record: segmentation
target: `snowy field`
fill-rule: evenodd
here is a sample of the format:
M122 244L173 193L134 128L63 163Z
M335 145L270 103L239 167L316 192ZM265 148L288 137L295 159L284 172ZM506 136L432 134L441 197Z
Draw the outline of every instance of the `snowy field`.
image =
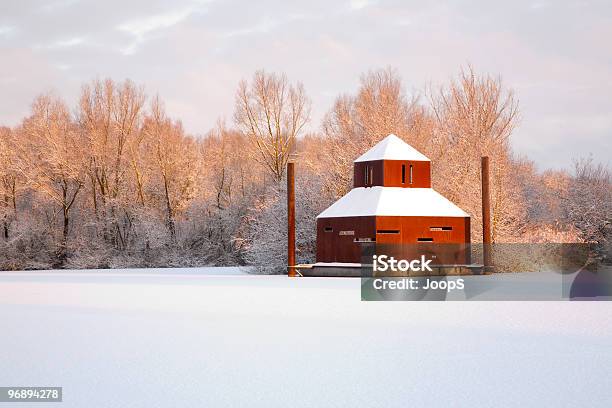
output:
M360 279L290 278L279 276L250 276L231 268L202 269L91 271L0 272L0 386L64 386L64 402L49 406L78 407L288 407L537 406L612 406L612 302L360 302ZM19 403L18 407L47 405Z

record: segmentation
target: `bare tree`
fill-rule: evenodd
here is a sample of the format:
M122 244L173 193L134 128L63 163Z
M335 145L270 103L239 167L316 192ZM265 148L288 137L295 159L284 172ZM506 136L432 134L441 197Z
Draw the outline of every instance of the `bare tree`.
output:
M87 171L90 187L91 202L96 216L101 215L104 238L113 241L118 247L125 244L126 227L130 226L130 215L123 210L123 223L119 219L122 207L133 198L128 195L130 186L126 185L129 180L128 174L130 169L135 173L136 189L141 204L145 201L142 189L142 175L138 166L138 146L141 140L142 111L145 99L144 90L128 80L120 84L108 79L103 81L97 80L83 86L78 111L79 126L87 141Z
M513 156L509 140L518 120L518 103L513 93L502 86L501 80L466 69L451 83L428 93L428 105L405 91L397 71L388 68L366 73L355 93L339 96L323 120L321 133L303 134L311 106L301 84L290 85L284 76L257 72L251 82L242 81L236 94L235 121L238 129L221 125L198 140L186 134L179 121L166 115L160 97L147 104L143 89L129 81L97 80L84 85L74 118L62 100L47 94L35 100L30 116L14 129L0 128L0 269L48 268L59 264L65 267L105 267L267 264L269 272L283 269L284 223L283 173L289 155L295 148L300 154L300 171L297 176L298 257L301 263L313 261L316 239L315 216L351 187L353 160L389 133L397 135L433 159L433 186L473 216L473 241L480 239L480 156L491 157L494 241L513 240L524 242L593 242L610 246L612 204L610 170L589 160L578 161L574 176L564 172L539 173L531 161Z
M254 74L251 84L244 80L240 82L236 97L234 118L237 125L251 140L255 148L255 159L269 170L274 180L278 182L283 179L286 165L295 143L296 139L301 133L309 119L310 111L310 102L301 83L294 85L288 84L285 74L268 74L263 71L259 71Z
M159 97L155 97L151 104L151 113L145 119L143 132L148 135L151 145L151 150L155 164L155 170L161 182L161 196L165 207L167 227L174 238L176 232L175 225L175 219L177 212L183 210L196 193L196 182L199 165L197 157L197 147L195 141L190 137L185 136L180 122L175 122L167 117Z
M142 118L141 112L143 108L145 100L144 92L142 88L137 86L132 82L127 79L124 83L117 87L114 97L113 121L116 134L116 143L114 155L114 185L113 194L116 198L119 194L120 184L125 177L125 172L128 167L124 161L127 147L138 134Z
M485 151L492 146L498 145L507 146L508 140L518 121L518 100L514 97L513 90L506 90L502 87L501 78L495 78L488 76L478 76L470 65L467 69L461 69L458 80L452 80L449 86L440 88L437 93L432 91L430 99L432 109L438 124L439 135L443 137L445 142L449 142L455 145L463 141L480 145L480 150ZM465 135L471 136L466 139Z
M602 245L608 242L612 233L612 174L607 166L594 163L592 157L576 160L574 164L574 177L571 181L567 193L562 199L567 219L578 229L582 238L585 242L596 243Z
M38 97L32 105L32 115L24 121L23 130L25 139L23 148L21 152L21 161L20 172L35 190L43 194L60 207L59 212L62 216L62 237L58 254L58 258L63 261L66 255L67 242L70 228L70 215L78 195L84 185L84 163L81 137L64 102L55 96L49 94Z
M88 174L91 186L92 205L97 216L98 212L98 200L101 200L103 207L106 203L106 199L109 194L109 175L108 156L113 137L112 113L114 101L114 83L110 80L103 81L96 80L89 84L83 84L77 117L82 131L87 140L88 162Z
M418 148L424 145L426 137L423 136L426 113L418 103L418 96L407 97L399 75L392 67L368 72L361 77L360 86L355 96L342 95L337 98L331 110L325 115L322 125L323 132L328 138L326 166L332 171L327 186L336 196L342 196L352 187L352 162L361 154L389 134L393 133Z
M405 138L409 138L414 113L418 102L418 97L408 98L403 88L401 79L397 71L389 67L388 68L371 71L361 77L360 88L354 101L357 117L356 124L362 136L378 139L392 133Z
M0 220L2 221L1 228L2 232L1 235L4 239L8 239L11 220L17 217L17 187L18 179L16 150L12 136L12 132L10 128L0 127L0 163L2 164L0 167Z
M454 80L446 87L430 93L430 100L436 126L431 152L433 163L434 186L440 189L442 193L473 216L472 238L477 241L481 237L480 200L480 157L486 155L491 157L492 179L492 227L493 239L510 238L520 233L524 217L524 198L518 185L514 181L516 172L520 172L520 165L513 159L509 144L509 138L518 121L518 103L511 91L503 90L501 79L476 75L472 68L460 72L458 80Z

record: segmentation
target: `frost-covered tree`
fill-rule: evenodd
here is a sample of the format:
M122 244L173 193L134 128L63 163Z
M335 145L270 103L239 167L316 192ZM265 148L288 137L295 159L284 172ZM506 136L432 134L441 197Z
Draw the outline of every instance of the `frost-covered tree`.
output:
M365 73L355 94L339 96L322 122L322 132L302 135L310 107L301 85L289 85L284 76L258 72L250 83L242 82L237 95L235 114L237 129L220 124L201 138L188 135L178 120L166 114L160 97L147 101L143 88L129 81L96 80L84 85L74 115L62 100L50 94L36 98L29 116L13 129L0 127L0 269L223 265L256 265L265 273L284 273L286 265L286 193L283 180L289 154L296 153L297 262L313 262L316 248L315 216L352 187L352 161L387 134L394 133L433 159L434 186L473 216L473 241L480 240L480 155L491 156L494 234L496 241L539 242L595 242L602 248L610 244L610 170L589 161L579 161L574 175L566 172L538 172L531 161L513 156L509 140L518 118L516 98L494 77L476 74L471 68L462 72L457 79L430 93L426 105L404 91L398 72L388 69Z
M480 193L480 165L482 156L490 156L491 167L492 231L494 241L513 239L519 234L525 219L523 194L516 182L517 174L521 173L521 166L512 155L509 138L518 121L518 103L511 90L504 90L500 78L494 78L487 75L477 75L471 67L466 70L462 70L457 80L452 80L449 85L431 93L430 102L436 125L431 147L428 153L433 162L433 186L472 216L472 241L482 240L481 200Z
M124 247L129 233L130 219L129 206L135 199L133 190L141 191L131 187L143 180L136 178L137 182L133 184L131 177L134 170L133 147L140 136L145 98L143 89L128 80L118 83L110 79L93 81L82 88L77 115L80 130L85 140L87 163L87 189L93 211L99 221L103 237L117 248ZM138 197L141 204L143 197Z
M258 199L247 215L248 232L245 238L245 258L248 263L256 266L259 272L269 274L286 273L287 263L287 211L286 188L276 188L272 185L266 195ZM321 193L323 186L318 175L301 168L298 163L296 181L296 255L298 263L311 263L315 261L316 249L316 216L326 208L331 202L322 198Z
M423 143L422 126L425 115L423 109L418 103L418 96L408 96L403 87L400 76L395 69L387 68L368 72L361 77L359 89L355 95L341 95L336 99L332 108L324 117L322 128L327 144L323 149L327 154L325 162L328 176L327 187L337 198L350 190L352 186L353 161L387 135L393 133L419 148Z
M160 100L156 96L151 105L151 112L145 119L143 132L147 137L151 150L154 174L159 181L157 195L163 204L165 210L166 224L172 236L176 234L175 225L177 213L185 209L190 201L196 194L196 182L199 166L197 146L193 138L185 136L181 123L168 118Z
M241 81L236 96L234 119L236 124L242 132L248 136L251 141L254 150L253 157L268 170L275 181L279 182L283 179L287 162L294 149L296 140L300 135L309 119L310 113L310 102L301 83L294 85L289 84L285 75L256 71L250 84L246 81Z
M66 256L67 242L70 229L71 214L76 200L84 185L85 164L83 160L83 141L65 103L57 97L50 94L38 96L33 104L31 116L25 120L22 129L23 145L21 151L21 161L20 172L34 190L52 201L59 210L50 214L53 219L58 213L62 216L61 229L61 238L58 251L58 260L63 261Z
M574 165L574 176L563 199L563 205L567 219L576 227L584 241L601 245L607 245L612 235L612 173L608 167L601 164L596 164L590 157L577 160Z
M16 150L11 129L6 127L0 127L0 228L0 238L9 240L11 223L16 219L17 211L18 178Z

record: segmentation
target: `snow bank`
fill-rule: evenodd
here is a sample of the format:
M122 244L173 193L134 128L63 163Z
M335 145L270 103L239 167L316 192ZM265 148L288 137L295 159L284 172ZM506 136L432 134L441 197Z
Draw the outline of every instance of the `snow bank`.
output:
M612 372L612 303L606 302L360 302L360 279L290 278L282 276L239 275L239 271L204 269L190 270L79 271L0 273L0 385L53 385L65 387L63 407L200 407L237 406L261 407L458 406L611 406L612 394L608 381Z

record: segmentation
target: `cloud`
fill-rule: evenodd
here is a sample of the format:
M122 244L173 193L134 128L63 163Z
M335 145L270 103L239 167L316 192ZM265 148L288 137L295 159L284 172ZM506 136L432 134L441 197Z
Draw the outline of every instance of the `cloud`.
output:
M0 36L8 37L13 31L14 33L14 27L8 26L0 26Z
M85 43L86 39L83 37L74 37L69 39L61 40L57 41L47 46L47 48L54 49L70 48L73 47L78 46Z
M42 5L39 10L43 12L52 12L58 9L69 7L75 5L80 0L59 0L55 1L50 1Z
M548 2L537 1L530 4L529 7L534 10L537 10L544 9L550 6L550 3Z
M195 11L193 7L189 7L179 10L172 10L159 14L133 20L119 25L116 29L129 33L134 37L131 43L121 49L123 53L128 55L134 53L137 47L146 40L146 36L153 32L171 27L179 23L187 18Z
M362 9L366 7L370 4L370 1L366 0L351 0L350 3L350 8L354 10L358 10Z
M233 30L228 31L223 34L224 37L229 37L242 36L259 33L264 33L269 32L279 25L280 23L271 19L266 17L254 25L249 27L245 27Z
M221 117L232 120L234 92L239 81L259 69L285 72L291 81L302 81L314 103L310 130L318 130L322 116L338 94L355 91L361 72L390 65L396 67L409 91L422 89L429 84L440 85L456 74L461 66L471 62L477 71L502 76L505 86L513 88L520 101L522 121L512 138L516 150L538 161L542 167L568 167L572 156L595 150L596 158L605 159L609 153L612 127L607 115L612 102L612 61L603 41L612 35L612 5L605 2L578 3L567 1L550 2L544 11L534 0L498 3L481 0L461 4L451 1L433 3L402 0L358 0L339 2L313 0L297 4L280 0L243 1L143 0L107 0L104 7L92 1L57 0L53 2L5 2L0 13L0 74L3 96L0 106L0 123L15 125L26 112L34 95L54 87L71 105L76 103L80 84L97 77L130 78L145 86L149 95L159 92L172 115L182 119L188 131L203 135Z

